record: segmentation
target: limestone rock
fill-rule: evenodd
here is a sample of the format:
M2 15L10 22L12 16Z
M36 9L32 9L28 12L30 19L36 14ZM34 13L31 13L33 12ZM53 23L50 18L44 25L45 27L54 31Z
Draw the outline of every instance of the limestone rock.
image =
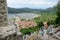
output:
M1 27L0 28L0 37L5 37L16 33L16 34L18 33L16 32L21 33L17 31L16 30L16 26L15 26L11 25L13 26ZM18 30L19 30L19 29L18 28Z

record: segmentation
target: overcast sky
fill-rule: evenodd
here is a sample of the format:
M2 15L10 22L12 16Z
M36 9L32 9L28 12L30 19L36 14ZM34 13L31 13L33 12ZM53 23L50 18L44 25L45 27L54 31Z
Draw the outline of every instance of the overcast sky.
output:
M25 8L23 7L29 8L40 9L44 8L43 9L54 6L54 4L55 6L58 0L7 0L8 7L17 8Z

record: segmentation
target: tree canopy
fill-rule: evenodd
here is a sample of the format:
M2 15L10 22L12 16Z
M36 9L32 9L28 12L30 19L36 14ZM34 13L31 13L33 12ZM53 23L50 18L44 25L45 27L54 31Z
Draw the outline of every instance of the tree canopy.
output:
M60 26L60 1L58 1L56 8L57 17L56 20L56 24L59 24Z

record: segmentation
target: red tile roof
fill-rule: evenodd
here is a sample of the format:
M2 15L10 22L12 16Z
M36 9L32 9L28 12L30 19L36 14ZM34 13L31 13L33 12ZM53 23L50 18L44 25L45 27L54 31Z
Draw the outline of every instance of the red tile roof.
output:
M23 28L27 28L32 27L37 25L35 22L31 21L26 22L24 21L20 21L22 22L17 22L18 25Z

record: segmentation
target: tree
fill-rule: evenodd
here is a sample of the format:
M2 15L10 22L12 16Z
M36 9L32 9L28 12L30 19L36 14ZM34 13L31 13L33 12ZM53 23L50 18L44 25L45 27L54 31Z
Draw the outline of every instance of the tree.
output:
M60 1L58 1L56 9L57 16L56 20L56 24L59 24L60 26Z

